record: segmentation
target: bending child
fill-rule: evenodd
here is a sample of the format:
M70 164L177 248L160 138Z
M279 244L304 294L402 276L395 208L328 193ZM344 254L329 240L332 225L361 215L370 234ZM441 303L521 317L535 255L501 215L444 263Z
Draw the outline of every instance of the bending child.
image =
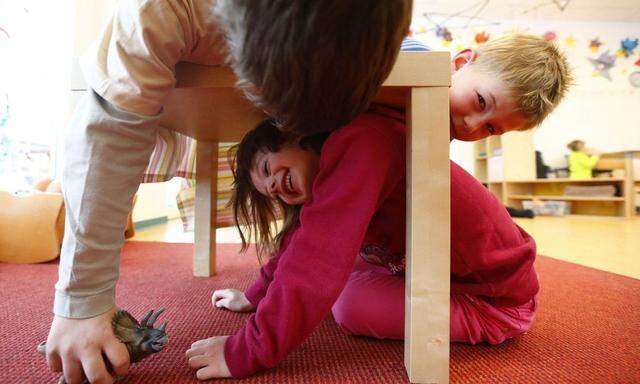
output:
M399 339L404 338L405 180L405 127L403 114L386 108L376 107L358 117L350 124L329 134L301 138L280 133L269 120L245 136L235 154L233 208L238 225L253 228L246 236L241 231L244 250L255 235L259 254L271 256L254 284L244 293L232 290L214 292L213 299L216 306L242 311L255 310L244 327L233 336L214 337L196 342L187 353L190 366L197 370L200 379L224 376L245 377L263 369L273 367L302 342L331 310L342 328L353 334ZM535 245L533 239L517 226L493 195L461 168L452 163L451 174L451 269L451 340L470 343L486 342L496 344L526 332L533 322L539 285L534 269ZM533 126L541 121L560 100L569 81L566 61L552 45L539 38L516 35L497 41L480 52L465 50L452 60L453 77L450 94L452 138L471 140ZM504 63L492 72L490 63L508 51L509 44L522 50L509 65ZM279 211L284 215L284 226L277 234L270 231ZM526 62L518 57L532 55ZM519 84L526 79L531 85Z

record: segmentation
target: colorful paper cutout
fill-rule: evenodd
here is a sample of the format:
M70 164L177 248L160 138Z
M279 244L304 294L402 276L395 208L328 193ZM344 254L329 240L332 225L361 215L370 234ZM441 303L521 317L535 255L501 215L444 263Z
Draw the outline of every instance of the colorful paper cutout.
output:
M475 42L478 44L482 44L488 41L490 37L490 36L487 32L483 31L484 32L476 33L475 36Z
M439 37L448 42L451 42L453 39L452 35L448 28L439 26L437 26L436 31L436 36Z
M570 47L574 45L576 41L576 39L571 35L569 35L565 40L565 44Z
M627 58L634 53L634 50L638 47L639 43L639 39L638 38L634 39L628 37L621 41L621 46L618 52L619 56L619 57L623 57Z
M549 31L543 34L543 38L548 41L554 41L557 39L557 35L556 33L552 31Z
M589 47L593 52L597 52L600 47L602 44L599 40L599 39L597 36L596 38L590 41Z
M594 66L594 70L593 75L603 77L612 82L611 76L609 72L611 68L615 65L616 57L613 55L611 55L609 49L596 58L589 58L589 60Z

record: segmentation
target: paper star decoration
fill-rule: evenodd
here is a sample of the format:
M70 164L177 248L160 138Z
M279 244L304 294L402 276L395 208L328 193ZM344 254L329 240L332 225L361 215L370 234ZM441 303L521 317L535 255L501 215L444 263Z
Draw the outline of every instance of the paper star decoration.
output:
M490 36L487 32L483 31L484 32L476 33L475 38L475 42L478 44L482 44L488 41L490 37Z
M574 45L576 41L575 38L571 35L565 39L565 44L570 47Z
M543 34L543 38L548 41L554 41L557 39L557 35L556 33L552 31L549 31Z
M607 51L600 55L596 58L588 58L594 67L594 76L600 76L605 78L610 81L612 81L609 71L615 65L616 57L612 55Z
M599 38L594 38L596 39L591 40L589 46L592 51L595 52L599 49L602 44L599 40Z
M620 49L618 52L620 57L624 56L625 58L628 57L633 54L634 50L638 47L639 43L639 39L637 38L632 40L631 38L627 38L623 40L622 39Z
M450 42L453 40L452 35L448 28L444 27L438 26L436 30L436 36L439 37L448 42Z

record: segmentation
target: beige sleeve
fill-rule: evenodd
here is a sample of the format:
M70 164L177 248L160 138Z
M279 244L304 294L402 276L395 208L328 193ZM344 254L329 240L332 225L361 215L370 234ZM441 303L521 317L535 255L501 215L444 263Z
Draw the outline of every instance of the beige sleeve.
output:
M83 55L81 59L82 70L90 87L106 100L127 111L150 116L158 114L161 110L164 97L175 85L175 65L193 50L198 34L197 27L193 21L198 19L193 15L195 9L191 1L169 0L121 0L110 22L101 35Z

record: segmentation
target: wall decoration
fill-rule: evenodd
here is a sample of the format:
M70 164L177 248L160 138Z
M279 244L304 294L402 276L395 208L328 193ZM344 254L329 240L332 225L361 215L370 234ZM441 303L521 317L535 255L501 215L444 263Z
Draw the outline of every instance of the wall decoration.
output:
M600 76L605 78L610 81L612 81L609 71L615 65L616 57L613 55L611 55L609 49L596 58L588 58L594 67L594 76Z
M634 63L636 66L640 66L640 59L638 60Z
M556 32L551 31L547 31L547 32L543 34L543 38L548 41L554 41L557 39L557 35Z
M436 36L442 39L442 46L449 47L454 39L450 30L456 29L467 30L471 27L477 28L500 25L500 22L484 19L478 16L487 6L491 0L480 0L475 3L459 11L451 13L424 13L423 16L429 23L435 25L434 29ZM430 29L425 29L426 33ZM488 35L485 36L488 40Z
M636 72L632 72L629 76L629 81L632 86L636 88L640 88L640 71L634 71Z
M602 44L599 40L599 39L597 36L596 38L591 40L589 46L589 47L593 52L597 52Z
M477 44L482 44L486 42L490 39L490 34L484 31L481 32L477 33L476 32L474 39Z
M445 41L450 43L453 39L452 35L448 28L447 27L437 26L436 31L436 36L439 37Z
M568 47L572 47L575 44L576 40L573 36L574 35L570 35L565 39L565 43Z
M566 9L566 7L570 4L571 0L554 0L550 1L542 1L535 5L523 11L522 14L526 14L530 12L550 5L553 4L562 12Z
M621 41L621 46L617 53L618 53L618 57L623 57L627 58L634 53L634 50L638 47L639 43L639 39L638 38L634 39L628 37Z
M553 0L553 2L558 8L561 12L565 10L568 5L570 4L571 0Z

